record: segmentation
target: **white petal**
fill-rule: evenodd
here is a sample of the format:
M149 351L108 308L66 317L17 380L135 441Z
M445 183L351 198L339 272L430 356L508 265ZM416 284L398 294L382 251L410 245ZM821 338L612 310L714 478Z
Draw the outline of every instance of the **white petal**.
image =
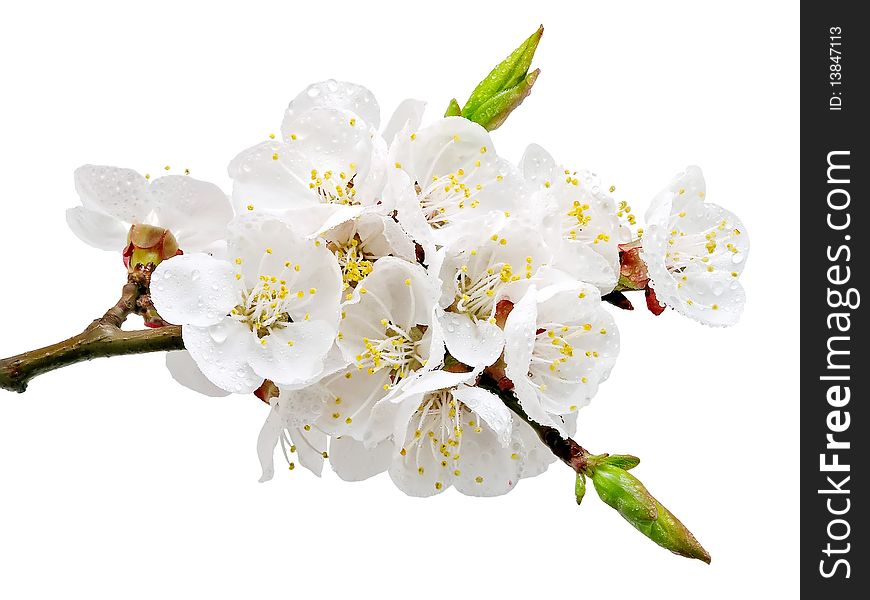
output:
M406 99L399 104L385 127L383 131L383 137L389 144L397 134L404 129L413 132L419 130L426 104L425 102L412 99Z
M285 429L302 429L313 424L319 419L331 397L329 391L323 386L315 384L302 389L290 390L281 388L279 395L275 402L278 412L283 420Z
M378 258L386 256L394 256L410 262L416 262L416 256L414 242L395 220L389 217L371 214L362 216L357 222L357 232L360 236L362 252L366 255Z
M436 251L431 229L422 211L412 182L404 171L396 169L389 172L387 185L384 191L384 197L396 206L397 218L402 228L424 249L424 262L429 263Z
M251 368L247 358L255 351L254 344L255 336L243 325L228 318L207 328L188 325L182 327L182 334L185 347L189 352L204 375L217 386L228 391L241 394L254 392L262 383L264 378L258 376Z
M451 355L461 362L473 367L482 366L488 366L494 363L501 354L504 346L504 336L502 330L496 325L483 320L474 321L468 315L446 312L439 318L442 327L447 348Z
M517 418L514 421L512 436L512 449L520 457L519 474L520 478L534 477L546 471L549 465L553 463L556 459L555 455L541 442L539 437L523 419Z
M282 384L282 389L300 389L317 382L323 379L334 375L343 370L348 364L337 344L334 343L323 360L323 370L312 377L312 378L294 385Z
M566 272L576 279L596 286L605 294L613 290L618 279L619 274L610 260L587 244L570 240L563 240L559 247L560 249L554 262L554 266Z
M280 211L297 208L305 208L317 205L319 201L308 185L308 163L303 156L291 148L275 141L268 141L242 151L229 163L228 172L233 181L232 201L238 214L244 214L250 211Z
M272 479L274 475L274 450L282 434L284 427L283 421L274 406L270 410L269 414L260 431L257 442L257 453L260 461L262 472L259 482L264 482Z
M484 128L477 124L461 117L448 117L439 120L416 133L415 140L403 147L407 155L395 155L395 160L401 163L412 179L422 185L427 185L433 176L445 175L473 164L476 159L486 158L486 154L481 154L481 148L487 148L486 153L494 153L494 147L490 136Z
M353 114L345 111L322 108L314 108L300 115L293 123L296 139L288 143L289 148L304 157L302 172L296 172L308 186L312 169L323 178L323 187L331 181L341 182L340 173L344 172L348 179L353 178L355 190L359 185L367 193L357 190L354 201L364 204L373 200L371 195L382 191L366 179L371 175L376 181L382 176L386 157L385 143L381 148L383 155L379 155L378 172L372 172L376 148L371 132L363 122L356 120ZM326 172L331 172L330 180L325 180Z
M317 423L318 428L332 436L350 436L361 441L365 439L364 434L368 429L373 407L387 392L382 388L389 380L389 371L384 368L370 375L366 370L359 370L355 367L350 367L321 380L323 387L328 389L330 396L327 402L327 406Z
M292 442L296 447L297 456L301 465L306 468L319 477L321 476L324 459L324 454L327 454L327 436L313 427L308 430L302 428L289 430L289 435Z
M125 223L143 223L152 210L151 198L147 192L147 180L134 170L107 166L85 165L75 170L75 186L84 206L88 209L103 213Z
M153 181L149 189L154 202L154 209L160 226L172 231L177 239L182 250L188 252L202 250L216 240L225 238L227 233L227 225L234 215L228 196L216 185L186 176L164 176Z
M239 291L233 268L228 262L214 258L205 254L188 254L172 258L161 263L153 273L151 285L151 296L156 308L162 317L171 323L204 327L217 323L226 316L229 312L240 300Z
M348 82L331 80L311 84L292 101L286 109L281 131L285 139L290 140L290 135L296 131L296 123L301 115L313 108L320 107L340 109L354 113L371 127L375 129L379 128L380 112L378 104L374 96L369 90L362 86Z
M250 365L258 375L279 385L293 386L313 380L316 375L323 372L325 359L335 339L335 329L333 323L322 321L302 321L290 323L283 329L273 330L271 334L260 339L256 351L249 358Z
M371 151L368 160L368 170L359 170L358 175L354 180L356 193L355 200L366 206L375 207L385 212L387 208L380 205L383 191L386 184L388 171L389 151L386 142L372 130L369 133L371 140Z
M348 436L332 437L329 448L329 458L331 466L341 479L345 481L362 481L387 470L395 452L391 441L386 440L372 448L368 448L361 443Z
M537 289L532 285L522 299L513 306L505 323L505 342L504 357L506 364L506 374L509 379L522 379L527 377L532 354L537 327Z
M465 385L460 385L453 392L453 397L461 402L474 412L494 431L501 446L506 447L510 444L512 425L512 413L499 397L492 393L477 387L472 387Z
M511 450L502 447L498 435L486 425L475 427L466 422L463 426L463 430L460 466L461 474L455 478L454 485L461 493L473 496L495 496L505 494L514 488L519 479L520 459Z
M402 455L397 450L393 455L393 460L389 469L389 475L396 486L407 495L417 497L428 497L444 491L450 486L454 478L452 465L442 466L443 457L428 443L424 441ZM413 438L412 428L417 426L411 424L408 428L408 437Z
M551 177L553 172L556 168L556 164L553 158L544 148L537 144L530 144L526 149L520 162L520 168L524 177L537 187L543 186Z
M325 235L332 230L353 222L364 212L365 207L357 205L340 205L328 203L317 204L301 208L290 209L282 213L282 218L292 225L293 229L303 236L310 239Z
M66 210L66 218L68 226L79 239L89 245L102 250L122 252L126 244L126 236L129 228L126 224L113 217L82 207L76 207Z
M201 371L192 357L187 351L166 352L166 365L172 377L180 384L194 391L210 397L223 397L229 395L227 391L214 385Z
M559 419L555 419L545 411L534 387L525 379L516 378L518 380L513 381L514 385L513 391L527 416L534 421L542 425L554 427L564 435L566 435L564 428Z
M667 186L654 199L645 214L645 220L649 223L659 222L666 218L671 213L677 213L681 211L687 202L694 202L699 198L703 198L706 194L706 185L702 170L696 166L689 166L684 172L677 174Z
M404 402L406 398L421 396L428 392L444 389L448 389L462 384L469 383L476 379L482 370L479 369L468 372L450 372L443 370L438 370L427 372L423 374L412 382L402 387L401 392L388 397L385 402L399 403Z

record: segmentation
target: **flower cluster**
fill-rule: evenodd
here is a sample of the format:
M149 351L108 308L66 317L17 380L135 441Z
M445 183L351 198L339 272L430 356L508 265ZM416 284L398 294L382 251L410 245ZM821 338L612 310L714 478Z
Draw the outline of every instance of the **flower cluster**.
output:
M613 369L619 350L619 330L602 297L645 288L658 309L668 306L703 323L728 326L738 320L745 298L738 280L749 249L745 228L733 214L706 202L704 180L698 167L690 167L653 199L642 233L627 202L617 202L594 173L562 167L541 146L530 145L518 165L499 155L486 128L462 116L444 117L422 126L424 103L406 99L382 128L377 100L367 89L351 83L328 81L308 86L287 107L280 134L242 152L230 162L231 195L187 175L151 179L126 169L86 166L75 173L82 205L67 212L70 226L83 241L103 249L145 253L156 267L150 281L150 297L163 320L181 326L186 351L168 354L168 367L178 382L211 395L258 392L272 406L257 443L265 480L273 476L275 447L280 446L291 470L297 463L319 475L326 460L343 480L361 480L387 470L397 487L409 495L429 497L452 486L466 495L503 495L524 478L542 473L554 458L526 421L510 410L496 392L512 391L527 418L571 436L577 410L589 402Z

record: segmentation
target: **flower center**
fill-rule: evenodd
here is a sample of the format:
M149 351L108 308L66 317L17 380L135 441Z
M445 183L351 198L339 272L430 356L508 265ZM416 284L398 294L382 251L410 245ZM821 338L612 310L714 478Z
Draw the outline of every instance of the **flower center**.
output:
M741 234L740 230L729 226L727 219L722 219L714 225L703 230L695 232L686 232L682 226L682 220L687 215L684 210L671 218L668 244L669 248L665 255L665 260L668 271L677 278L679 288L687 279L687 271L713 272L717 269L709 262L712 256L725 252L731 253L733 262L738 265L743 258L734 242ZM737 277L736 270L731 276Z
M418 200L425 217L430 226L436 229L446 226L456 214L466 209L475 209L481 204L477 197L485 187L495 181L503 180L502 174L488 180L474 182L475 177L481 166L481 160L476 159L464 168L460 168L453 172L439 176L432 174L431 178L417 183ZM480 154L486 153L486 147L481 147ZM442 153L448 148L449 144L442 149ZM437 157L433 164L437 163Z
M311 169L309 188L316 192L322 203L350 205L360 203L355 199L356 191L354 184L354 180L357 175L357 167L356 163L350 163L348 172L341 171L336 175L331 169L321 172L316 169Z
M318 291L314 288L293 290L293 284L298 278L302 268L300 264L294 264L290 261L285 261L281 271L276 274L269 274L263 267L266 258L272 256L272 248L267 248L261 260L256 283L253 287L241 291L239 303L230 312L230 317L243 324L260 339L260 343L265 346L269 335L293 322L292 315L301 313L300 307L305 301L306 292L310 297ZM239 257L235 259L235 264L240 266L243 260ZM235 274L238 280L243 279L240 271ZM307 321L309 317L306 312L303 319Z
M520 280L521 276L515 272L511 263L503 261L497 259L494 252L490 253L489 259L484 262L479 259L480 254L476 249L470 252L472 260L460 267L456 274L456 278L458 293L454 306L456 311L467 313L476 318L490 318L500 291L509 284ZM533 260L531 256L527 256L525 266L525 278L531 278ZM500 241L497 235L490 238L502 245L503 237Z
M454 399L450 390L439 390L425 395L417 412L412 419L417 419L417 425L413 437L400 452L403 456L410 452L417 452L419 461L419 453L429 450L436 456L441 455L440 467L445 468L452 463L454 467L460 456L461 439L463 431L462 424L463 412L469 412L465 406ZM468 424L480 430L479 424L472 420ZM453 475L460 475L457 469Z
M373 271L372 257L367 257L358 235L354 235L351 239L345 242L330 242L328 248L335 254L342 273L343 285L343 290L353 287ZM352 296L346 297L349 301Z
M572 343L576 344L579 338L595 334L606 335L607 331L603 328L596 331L591 323L569 325L551 322L542 324L537 331L532 356L530 370L530 379L539 381L538 385L541 391L546 391L546 378L554 378L564 383L587 383L586 376L578 376L576 369L583 359L599 359L599 352L592 350L584 352L578 351Z
M388 389L419 368L425 363L425 359L419 354L420 346L424 331L419 325L407 332L387 319L382 319L381 324L385 330L382 338L362 338L365 350L355 357L357 369L367 369L368 374L373 374L385 368L390 370L391 383L384 386Z

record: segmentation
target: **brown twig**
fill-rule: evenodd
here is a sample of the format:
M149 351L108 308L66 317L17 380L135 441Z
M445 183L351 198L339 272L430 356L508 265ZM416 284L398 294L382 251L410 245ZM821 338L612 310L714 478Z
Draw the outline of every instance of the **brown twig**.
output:
M125 331L120 328L130 314L142 314L148 319L151 315L143 306L153 308L148 297L151 268L139 266L128 275L128 282L123 286L120 300L101 317L95 320L81 333L59 343L0 360L0 388L20 393L25 391L30 380L41 374L79 362L104 357L184 349L180 326L169 326L137 331Z

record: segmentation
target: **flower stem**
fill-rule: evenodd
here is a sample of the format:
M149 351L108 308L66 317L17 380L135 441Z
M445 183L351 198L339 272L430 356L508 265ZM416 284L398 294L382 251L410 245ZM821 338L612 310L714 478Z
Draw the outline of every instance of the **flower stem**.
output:
M180 326L170 326L134 331L125 331L120 328L130 314L143 314L147 317L148 300L147 293L151 269L142 266L130 273L119 300L101 317L93 321L82 333L52 345L0 360L0 389L21 393L25 391L30 380L41 374L79 362L104 357L184 349Z

